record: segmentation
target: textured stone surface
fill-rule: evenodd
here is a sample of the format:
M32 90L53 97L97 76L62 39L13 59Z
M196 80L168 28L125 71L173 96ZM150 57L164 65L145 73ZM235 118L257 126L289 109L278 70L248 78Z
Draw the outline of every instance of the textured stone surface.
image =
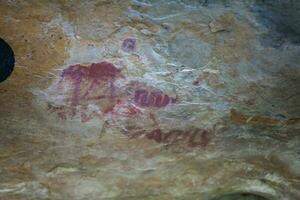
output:
M275 1L268 3L261 1L188 1L139 0L43 1L0 1L0 37L6 40L14 50L16 59L15 69L11 77L0 85L0 199L187 199L208 199L237 192L253 193L276 199L300 199L300 145L299 128L300 124L299 83L300 69L299 65L300 47L297 41L298 26L295 14L299 5L296 1ZM271 21L278 18L287 22L284 30L279 29L282 25ZM281 11L281 5L293 11L286 16ZM286 33L287 27L291 27L292 31Z

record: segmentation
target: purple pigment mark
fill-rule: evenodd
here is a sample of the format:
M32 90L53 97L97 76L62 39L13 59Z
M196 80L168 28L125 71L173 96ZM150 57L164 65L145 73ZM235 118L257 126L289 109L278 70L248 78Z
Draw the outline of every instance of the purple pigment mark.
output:
M135 50L136 48L136 39L134 38L127 38L123 41L122 46L122 50L126 52L131 52Z
M144 107L155 107L159 108L167 106L170 103L175 103L176 101L176 99L172 98L160 91L148 91L144 89L138 89L140 90L136 90L134 96L134 103L139 106Z

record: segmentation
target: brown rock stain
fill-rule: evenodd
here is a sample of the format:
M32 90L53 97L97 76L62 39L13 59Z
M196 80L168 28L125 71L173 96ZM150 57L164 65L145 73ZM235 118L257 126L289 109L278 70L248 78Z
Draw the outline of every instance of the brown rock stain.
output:
M292 125L299 124L300 120L300 118L293 118L285 120L281 120L266 116L258 116L260 115L248 116L243 114L234 109L231 109L230 114L230 118L233 123L240 125L246 124L261 125L270 125L274 126L279 125Z

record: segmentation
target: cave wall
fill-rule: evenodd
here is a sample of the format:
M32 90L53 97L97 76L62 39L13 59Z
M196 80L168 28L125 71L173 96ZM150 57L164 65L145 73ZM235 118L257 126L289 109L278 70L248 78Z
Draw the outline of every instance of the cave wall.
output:
M299 131L300 107L299 100L300 76L299 15L300 2L296 1L216 1L176 0L172 1L154 0L114 0L68 1L0 0L0 37L10 45L15 55L15 67L11 76L0 84L0 199L194 199L235 198L241 198L236 193L260 195L255 197L244 195L245 199L257 198L280 199L300 199L300 148Z

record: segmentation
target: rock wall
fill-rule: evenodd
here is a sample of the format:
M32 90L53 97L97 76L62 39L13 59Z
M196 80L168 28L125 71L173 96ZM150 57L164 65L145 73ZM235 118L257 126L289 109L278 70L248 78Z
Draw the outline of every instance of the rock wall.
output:
M14 50L16 64L12 75L0 85L0 199L169 199L300 199L300 148L299 137L300 107L299 100L300 76L299 58L300 54L299 33L299 1L212 1L176 0L172 1L156 0L111 0L71 1L59 0L47 1L19 0L0 1L0 35Z

